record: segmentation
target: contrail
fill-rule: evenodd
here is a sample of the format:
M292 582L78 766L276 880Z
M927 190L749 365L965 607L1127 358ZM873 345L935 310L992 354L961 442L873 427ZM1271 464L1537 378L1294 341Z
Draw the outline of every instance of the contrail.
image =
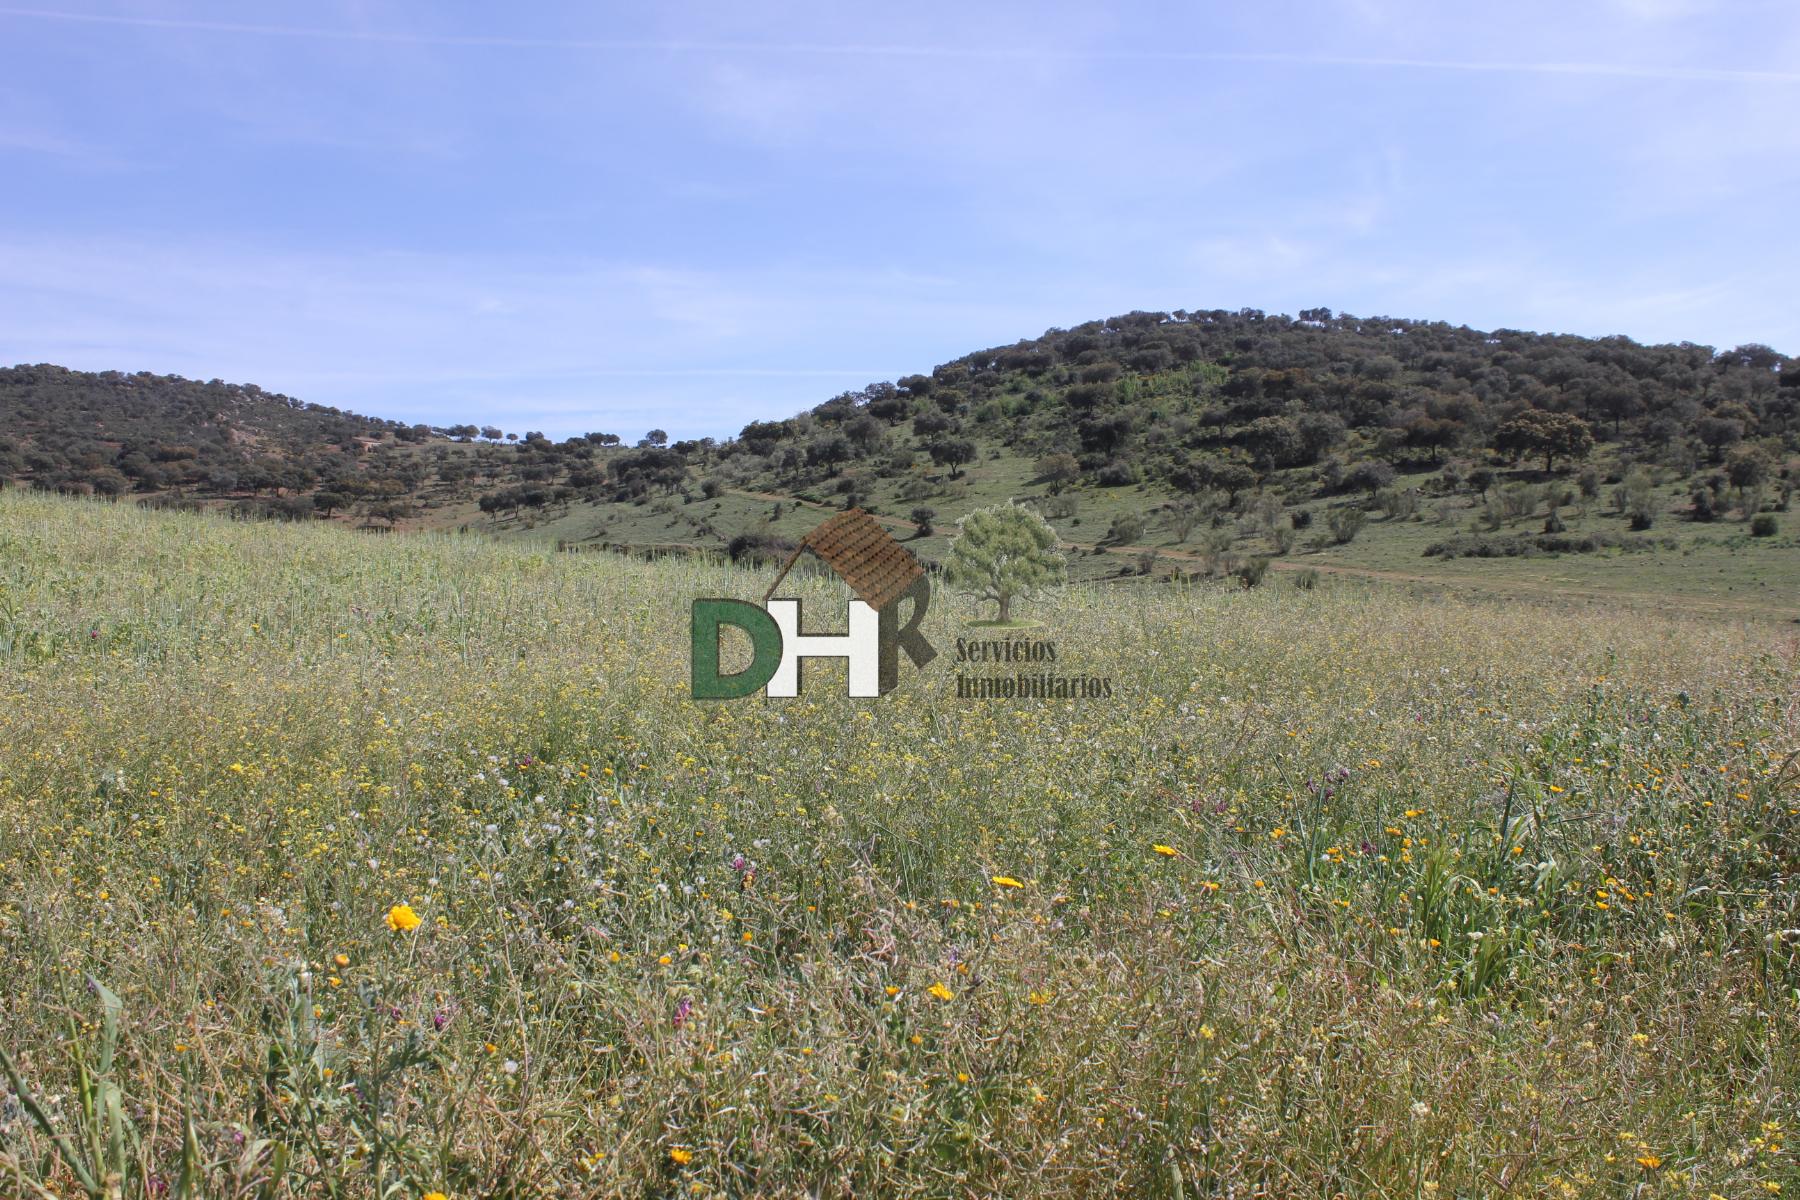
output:
M1153 50L1068 50L1015 47L967 47L939 45L720 41L671 39L570 39L485 35L465 35L273 25L0 7L0 17L220 34L331 41L461 47L638 53L821 56L1033 62L1037 61L1250 64L1478 73L1575 76L1670 81L1800 84L1800 72L1786 71L1583 62L1485 61L1217 51Z

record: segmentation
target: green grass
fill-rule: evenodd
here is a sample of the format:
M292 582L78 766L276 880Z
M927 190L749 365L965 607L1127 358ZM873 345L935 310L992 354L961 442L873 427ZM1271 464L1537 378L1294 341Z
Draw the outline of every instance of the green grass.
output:
M1081 584L1025 605L1064 672L1108 677L1112 697L1078 703L957 701L948 656L879 701L846 699L840 669L812 666L800 700L699 704L687 699L687 607L696 595L760 597L768 577L692 557L649 562L456 536L372 537L337 528L252 525L5 492L0 507L0 1035L24 1094L0 1097L0 1194L165 1196L1006 1195L1734 1196L1800 1186L1787 1144L1800 1077L1798 646L1782 625L1526 597L1458 597L1327 575L1316 588ZM984 608L940 589L926 631L942 652ZM795 583L822 614L843 599L837 584L812 576ZM404 902L423 920L409 933L386 920Z
M1455 535L1481 532L1500 537L1537 534L1549 511L1543 503L1494 530L1483 520L1481 496L1422 497L1416 516L1392 520L1377 511L1349 545L1330 544L1324 525L1333 509L1366 502L1361 495L1316 496L1310 469L1276 473L1262 490L1244 494L1241 511L1222 523L1233 539L1229 557L1270 555L1281 569L1310 566L1434 590L1651 608L1668 607L1697 616L1800 621L1800 513L1777 513L1783 531L1774 538L1752 538L1740 513L1704 525L1685 518L1692 482L1668 475L1655 491L1660 516L1651 531L1632 535L1603 486L1601 496L1558 508L1569 534L1650 538L1652 549L1512 558L1427 558L1426 548ZM804 487L764 477L710 500L654 497L642 503L581 503L534 514L485 519L470 505L451 504L428 514L424 524L438 529L465 525L509 539L666 548L721 548L734 534L761 531L797 540L843 502L834 479ZM1161 486L1096 487L1083 484L1066 493L1076 512L1051 522L1070 548L1070 578L1076 582L1110 581L1137 574L1146 550L1159 555L1150 573L1163 576L1215 567L1203 550L1204 523L1181 541L1162 510L1176 495ZM942 468L889 478L855 467L867 507L881 515L916 554L934 562L946 557L958 518L980 506L1047 495L1027 458L986 450L953 481ZM1295 508L1311 511L1314 521L1284 554L1252 511L1265 494L1281 503L1280 525ZM1117 516L1143 517L1147 530L1137 544L1094 550ZM921 503L936 510L934 535L913 538L909 513ZM921 478L931 493L920 499L902 498L902 487ZM1401 478L1401 488L1425 485L1428 474ZM773 518L776 501L749 493L779 494L782 515ZM1562 489L1575 490L1567 474L1556 480ZM1536 473L1524 471L1517 478L1536 483Z

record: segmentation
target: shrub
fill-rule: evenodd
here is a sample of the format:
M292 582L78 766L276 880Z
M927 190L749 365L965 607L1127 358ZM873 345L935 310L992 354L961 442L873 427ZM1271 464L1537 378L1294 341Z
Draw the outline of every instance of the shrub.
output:
M1144 530L1144 522L1141 516L1127 513L1115 516L1111 522L1106 534L1102 540L1102 544L1121 545L1134 543L1142 537Z
M1351 543L1366 523L1367 515L1363 508L1349 507L1336 510L1330 515L1329 524L1332 539L1336 544L1343 545Z
M1104 487L1116 487L1127 486L1137 483L1140 477L1136 468L1132 464L1121 462L1111 462L1102 467L1096 476L1097 485Z
M1266 556L1255 556L1236 566L1231 573L1242 583L1246 589L1253 588L1261 582L1269 567L1271 560Z
M1752 519L1751 526L1751 536L1756 537L1774 537L1778 531L1778 520L1774 514L1759 514Z

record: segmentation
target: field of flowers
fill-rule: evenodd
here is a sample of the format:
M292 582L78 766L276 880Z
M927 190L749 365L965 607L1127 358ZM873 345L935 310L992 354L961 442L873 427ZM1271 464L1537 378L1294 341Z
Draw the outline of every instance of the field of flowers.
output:
M688 700L687 606L696 595L762 596L763 576L692 562L641 563L455 539L253 524L2 493L0 518L0 1196L951 1196L1763 1196L1800 1190L1790 1137L1800 1088L1800 651L1792 627L1701 625L1599 610L1488 605L1342 586L1074 588L1030 606L1064 668L1111 677L1110 700L957 701L947 656L882 700L847 700L840 670L814 667L801 700ZM943 651L976 609L940 593L926 631ZM833 612L836 585L812 580L809 612Z

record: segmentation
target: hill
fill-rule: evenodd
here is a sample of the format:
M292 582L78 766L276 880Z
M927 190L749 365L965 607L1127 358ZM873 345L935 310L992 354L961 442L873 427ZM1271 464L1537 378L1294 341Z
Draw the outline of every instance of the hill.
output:
M1569 587L1609 595L1667 595L1781 612L1800 584L1793 530L1781 529L1800 475L1800 362L1764 346L1641 345L1628 339L1498 331L1312 309L1292 317L1248 311L1133 313L966 355L922 373L843 394L787 418L752 420L735 437L672 442L654 430L630 448L619 435L595 433L559 441L486 427L406 427L303 406L251 390L143 377L52 375L56 386L0 382L0 394L55 406L12 450L13 475L42 486L119 492L120 480L165 502L221 504L282 516L324 515L392 526L467 527L575 546L767 556L794 542L826 507L863 506L911 532L923 558L940 558L955 520L973 507L1011 497L1035 504L1080 555L1076 577L1243 573L1248 564L1376 572L1430 582ZM125 430L130 409L152 395L168 440L206 429L219 469L146 477L141 446L87 430Z

